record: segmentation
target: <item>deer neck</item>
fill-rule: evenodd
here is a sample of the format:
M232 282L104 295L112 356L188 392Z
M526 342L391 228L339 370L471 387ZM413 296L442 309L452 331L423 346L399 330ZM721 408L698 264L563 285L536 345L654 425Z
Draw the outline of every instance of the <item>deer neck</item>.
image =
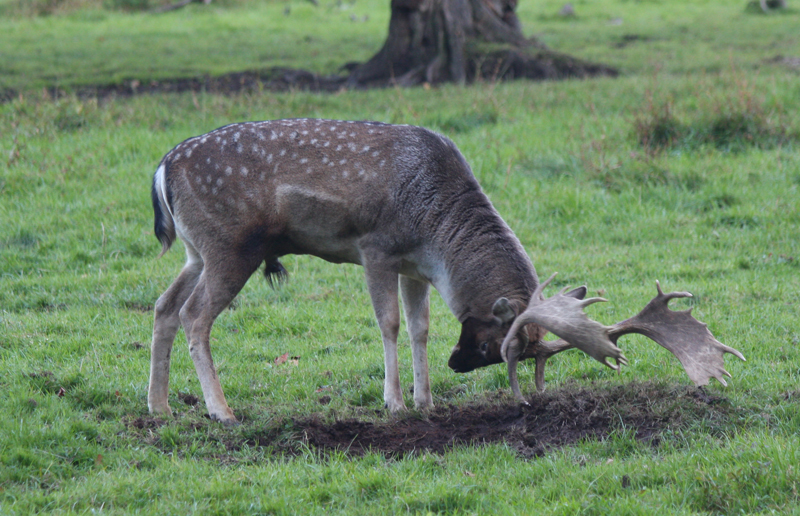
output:
M457 319L462 323L469 317L484 319L491 317L493 304L501 297L505 297L522 308L527 304L538 283L535 269L518 239L494 209L482 192L478 192L484 202L466 202L463 210L456 210L462 216L453 222L453 226L442 224L438 233L442 251L438 274L432 277L431 281Z

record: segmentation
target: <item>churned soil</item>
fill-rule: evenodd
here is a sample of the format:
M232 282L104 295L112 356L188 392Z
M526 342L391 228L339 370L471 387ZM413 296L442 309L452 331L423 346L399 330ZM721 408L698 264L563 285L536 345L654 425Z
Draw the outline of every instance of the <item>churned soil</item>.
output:
M597 390L590 388L566 388L529 397L529 407L507 400L499 404L484 401L474 405L438 407L426 415L401 416L387 422L374 422L352 419L326 421L314 416L293 420L295 433L304 444L325 451L343 451L357 455L370 451L381 452L389 456L399 456L416 452L442 453L453 447L505 442L525 457L541 456L550 450L588 439L601 440L620 430L632 432L637 440L657 446L665 429L678 430L698 420L707 420L711 425L724 424L729 405L725 399L707 395L702 389L683 387L672 389L646 384L635 384ZM265 440L256 439L251 444L270 444L269 435L264 435Z
M541 456L552 450L586 440L603 440L621 432L647 445L657 447L666 431L672 434L701 423L706 430L730 431L735 410L727 399L709 395L705 390L687 386L668 386L650 383L637 383L615 386L578 386L569 383L561 388L529 397L530 406L524 406L498 393L469 404L439 406L426 413L411 412L398 416L377 415L373 412L360 417L337 418L328 412L273 420L269 428L257 428L257 421L245 421L242 431L232 431L202 418L187 424L193 429L208 425L218 427L217 437L232 456L215 459L235 461L234 454L245 446L269 449L270 453L294 455L310 448L322 453L341 452L358 456L371 451L397 458L412 453L443 453L456 447L506 443L527 459ZM168 422L162 419L141 417L125 421L129 431L144 436L153 444L158 445L157 429ZM202 410L202 402L195 397L183 396L181 401Z

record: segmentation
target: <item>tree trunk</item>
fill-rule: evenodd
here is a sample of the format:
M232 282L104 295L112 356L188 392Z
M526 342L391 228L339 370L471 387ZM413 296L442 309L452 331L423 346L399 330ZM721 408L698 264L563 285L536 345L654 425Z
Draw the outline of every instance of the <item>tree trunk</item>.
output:
M616 70L603 65L588 63L550 50L534 39L525 39L515 12L517 0L391 0L391 15L387 40L381 50L368 61L353 68L348 80L348 87L367 87L394 84L404 86L451 81L461 83L483 78L492 80L521 78L542 79L555 79L601 75L617 75Z

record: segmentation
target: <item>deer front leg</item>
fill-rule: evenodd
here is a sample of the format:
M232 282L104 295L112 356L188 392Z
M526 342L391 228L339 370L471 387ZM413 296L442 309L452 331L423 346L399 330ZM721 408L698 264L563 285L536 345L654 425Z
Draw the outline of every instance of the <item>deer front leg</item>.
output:
M406 409L403 398L400 384L397 347L400 319L398 297L398 267L384 261L374 260L365 260L364 266L368 289L381 333L384 350L385 373L384 392L385 406L392 412L398 412Z
M414 400L416 409L425 409L433 407L432 397L430 387L427 351L427 345L429 326L429 283L415 280L405 276L400 276L400 286L407 326L411 344L414 376Z
M172 415L168 402L168 394L170 359L174 339L180 326L179 311L195 287L202 270L203 265L199 258L193 259L191 257L177 278L158 300L155 305L153 335L151 347L151 356L149 386L148 391L148 407L151 414Z

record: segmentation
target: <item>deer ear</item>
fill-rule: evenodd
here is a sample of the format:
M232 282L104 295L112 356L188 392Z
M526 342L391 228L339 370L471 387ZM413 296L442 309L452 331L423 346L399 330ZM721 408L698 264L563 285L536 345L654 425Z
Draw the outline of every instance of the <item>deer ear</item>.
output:
M565 296L570 297L581 300L584 299L587 294L588 290L586 286L581 286L570 291L564 294Z
M501 297L494 304L492 310L493 315L499 319L504 324L509 322L513 320L517 315L507 298Z

